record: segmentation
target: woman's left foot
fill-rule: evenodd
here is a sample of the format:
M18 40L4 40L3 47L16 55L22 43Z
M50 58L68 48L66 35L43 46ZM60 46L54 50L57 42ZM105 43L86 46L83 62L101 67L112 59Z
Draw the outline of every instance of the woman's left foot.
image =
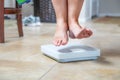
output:
M90 29L85 28L79 25L79 23L75 22L73 22L69 24L69 37L73 39L77 38L78 39L86 38L90 37L93 33Z

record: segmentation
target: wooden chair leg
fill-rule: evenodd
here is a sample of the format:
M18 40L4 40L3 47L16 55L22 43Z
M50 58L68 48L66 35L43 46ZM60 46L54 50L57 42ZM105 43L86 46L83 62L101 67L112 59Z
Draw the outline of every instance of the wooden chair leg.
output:
M22 37L23 36L23 32L22 23L22 14L17 14L17 21L18 29L19 37Z
M0 43L4 43L4 0L0 0Z

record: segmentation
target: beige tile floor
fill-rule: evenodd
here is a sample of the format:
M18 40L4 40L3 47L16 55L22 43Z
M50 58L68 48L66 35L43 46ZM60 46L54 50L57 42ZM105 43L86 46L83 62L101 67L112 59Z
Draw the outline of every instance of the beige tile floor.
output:
M5 31L7 32L5 33L6 39L6 43L2 44L0 44L0 80L120 80L120 27L117 23L113 25L112 21L110 24L101 23L92 21L85 23L81 24L83 25L90 28L94 31L94 35L88 39L76 40L71 40L70 38L70 42L78 42L93 46L101 49L101 56L98 60L92 61L82 61L67 63L59 63L43 55L41 51L40 50L40 46L43 44L48 44L52 42L52 38L54 34L55 30L55 24L44 24L39 27L24 27L24 36L23 38L19 38L17 32L17 28L15 24L17 22L13 21L6 21L5 25L6 25Z

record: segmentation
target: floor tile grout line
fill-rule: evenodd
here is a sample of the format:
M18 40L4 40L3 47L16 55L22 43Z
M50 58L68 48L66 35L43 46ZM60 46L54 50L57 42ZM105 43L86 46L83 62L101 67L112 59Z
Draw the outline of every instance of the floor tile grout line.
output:
M57 63L55 64L47 71L38 79L40 80L47 74L59 63Z

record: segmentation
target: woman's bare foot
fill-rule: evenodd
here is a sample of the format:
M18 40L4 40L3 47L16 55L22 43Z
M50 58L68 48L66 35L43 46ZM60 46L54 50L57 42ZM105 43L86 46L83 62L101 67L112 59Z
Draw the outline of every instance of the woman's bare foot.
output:
M57 24L56 32L55 33L53 41L54 45L58 46L67 44L68 40L68 33L67 35L68 28L67 24Z
M77 38L78 39L87 38L91 36L93 32L89 29L85 28L81 26L80 26L78 22L71 22L69 25L69 37L73 39Z

